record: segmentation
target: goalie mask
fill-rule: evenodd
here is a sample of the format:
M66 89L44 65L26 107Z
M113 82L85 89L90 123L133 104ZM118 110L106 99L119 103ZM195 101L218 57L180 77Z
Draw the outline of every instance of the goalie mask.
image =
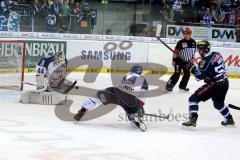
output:
M58 64L64 61L65 57L64 59L64 54L61 50L60 52L57 52L54 56L54 63L57 64Z

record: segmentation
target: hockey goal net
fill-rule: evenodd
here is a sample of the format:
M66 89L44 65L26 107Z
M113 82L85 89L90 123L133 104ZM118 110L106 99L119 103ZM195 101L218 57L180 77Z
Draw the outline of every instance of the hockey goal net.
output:
M23 89L24 73L25 53L25 41L13 40L0 40L0 89L8 89L21 90Z

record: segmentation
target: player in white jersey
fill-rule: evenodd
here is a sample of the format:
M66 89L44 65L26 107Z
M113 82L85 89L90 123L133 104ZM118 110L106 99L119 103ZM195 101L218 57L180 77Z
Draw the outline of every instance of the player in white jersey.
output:
M103 90L98 91L96 95L93 97L87 99L82 105L82 107L74 117L75 121L80 121L87 111L93 110L94 109L102 104L106 105L109 104L115 104L119 105L125 110L128 117L128 118L133 126L138 128L142 130L142 131L146 131L147 128L142 119L144 112L143 105L144 107L146 94L148 90L148 84L144 77L142 75L142 66L138 65L135 65L131 67L130 73L123 77L122 79L116 87L110 87Z

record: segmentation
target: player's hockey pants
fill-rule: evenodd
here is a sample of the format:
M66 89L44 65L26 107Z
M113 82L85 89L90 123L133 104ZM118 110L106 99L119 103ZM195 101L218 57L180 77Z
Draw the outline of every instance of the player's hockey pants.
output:
M115 87L110 87L98 92L97 95L101 100L103 103L104 104L109 104L111 103L119 105L125 110L127 114L130 114L137 113L141 112L143 108L141 106L141 101L137 98L136 97L121 90ZM105 102L102 101L106 100L105 101ZM103 97L104 95L104 99Z
M225 117L226 117L230 114L228 108L224 103L227 91L228 91L229 85L228 79L225 79L225 80L221 82L217 82L213 84L206 84L201 87L197 90L195 92L189 99L189 111L190 115L193 114L197 114L199 108L198 103L201 101L205 102L206 101L210 99L212 99L214 107Z

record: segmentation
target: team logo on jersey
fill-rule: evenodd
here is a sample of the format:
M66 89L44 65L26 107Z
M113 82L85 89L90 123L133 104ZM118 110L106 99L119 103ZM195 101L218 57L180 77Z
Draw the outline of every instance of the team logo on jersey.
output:
M203 68L205 63L204 59L203 61L202 59L199 63L199 68Z
M187 48L188 44L187 46L187 43L182 43L182 47L185 48Z

